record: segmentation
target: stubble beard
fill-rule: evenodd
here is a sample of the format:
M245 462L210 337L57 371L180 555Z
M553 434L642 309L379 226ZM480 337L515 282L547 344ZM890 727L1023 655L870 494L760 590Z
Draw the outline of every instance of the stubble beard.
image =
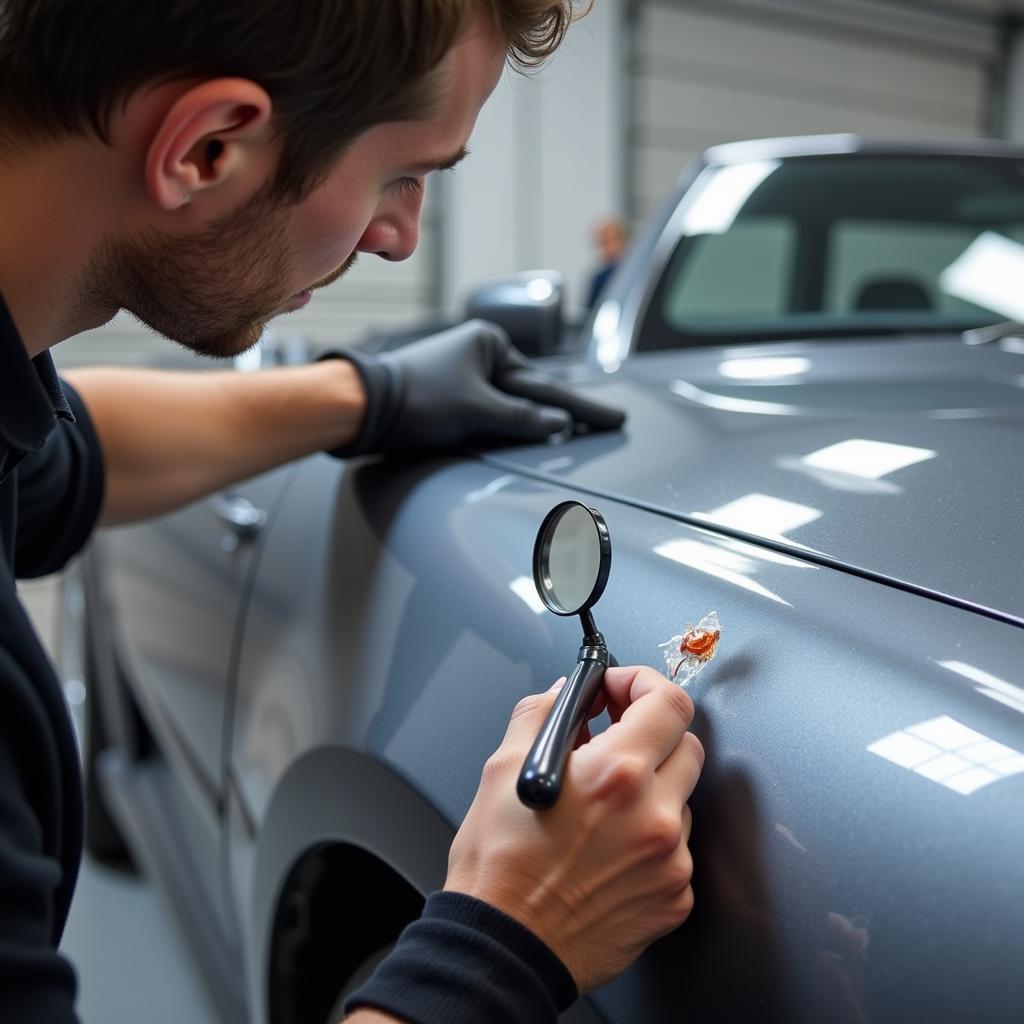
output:
M234 357L257 344L267 322L292 296L281 291L288 283L294 255L284 239L287 208L265 189L236 210L190 236L171 235L153 229L129 239L106 242L94 267L89 288L94 300L123 308L153 330L197 354L218 359Z

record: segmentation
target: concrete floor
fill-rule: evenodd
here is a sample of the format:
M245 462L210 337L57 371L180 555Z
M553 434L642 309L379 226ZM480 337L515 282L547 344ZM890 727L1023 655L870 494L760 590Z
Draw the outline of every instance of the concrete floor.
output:
M61 950L74 963L79 979L79 1013L82 1024L217 1024L215 1013L174 918L154 888L143 879L104 868L85 857ZM19 588L48 649L53 650L57 618L57 582L44 581ZM82 704L71 705L81 732Z

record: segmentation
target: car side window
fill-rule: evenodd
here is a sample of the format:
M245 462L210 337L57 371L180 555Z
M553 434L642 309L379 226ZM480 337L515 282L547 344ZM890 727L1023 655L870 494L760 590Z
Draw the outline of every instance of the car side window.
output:
M796 230L792 219L775 216L752 216L735 221L726 233L698 235L689 239L687 256L664 296L663 316L673 326L690 328L704 319L715 321L723 317L776 316L787 311L795 250Z
M891 220L848 219L836 222L831 230L823 310L832 313L933 312L956 316L984 313L978 306L949 294L941 285L942 274L978 239L979 231L977 226Z

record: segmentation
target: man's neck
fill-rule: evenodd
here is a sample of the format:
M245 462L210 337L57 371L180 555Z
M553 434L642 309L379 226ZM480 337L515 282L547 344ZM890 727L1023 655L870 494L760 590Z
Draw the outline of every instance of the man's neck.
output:
M72 335L104 323L116 313L116 308L102 309L83 294L90 261L103 235L105 180L97 143L75 139L52 145L33 147L11 153L0 165L0 290L31 358Z

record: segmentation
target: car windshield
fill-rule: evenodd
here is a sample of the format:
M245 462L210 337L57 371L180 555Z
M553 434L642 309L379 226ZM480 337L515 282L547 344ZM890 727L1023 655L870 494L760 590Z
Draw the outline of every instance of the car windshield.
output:
M688 191L672 223L680 238L652 298L637 345L639 350L736 340L960 330L1024 316L1024 161L1004 157L843 155L753 161L705 168Z

